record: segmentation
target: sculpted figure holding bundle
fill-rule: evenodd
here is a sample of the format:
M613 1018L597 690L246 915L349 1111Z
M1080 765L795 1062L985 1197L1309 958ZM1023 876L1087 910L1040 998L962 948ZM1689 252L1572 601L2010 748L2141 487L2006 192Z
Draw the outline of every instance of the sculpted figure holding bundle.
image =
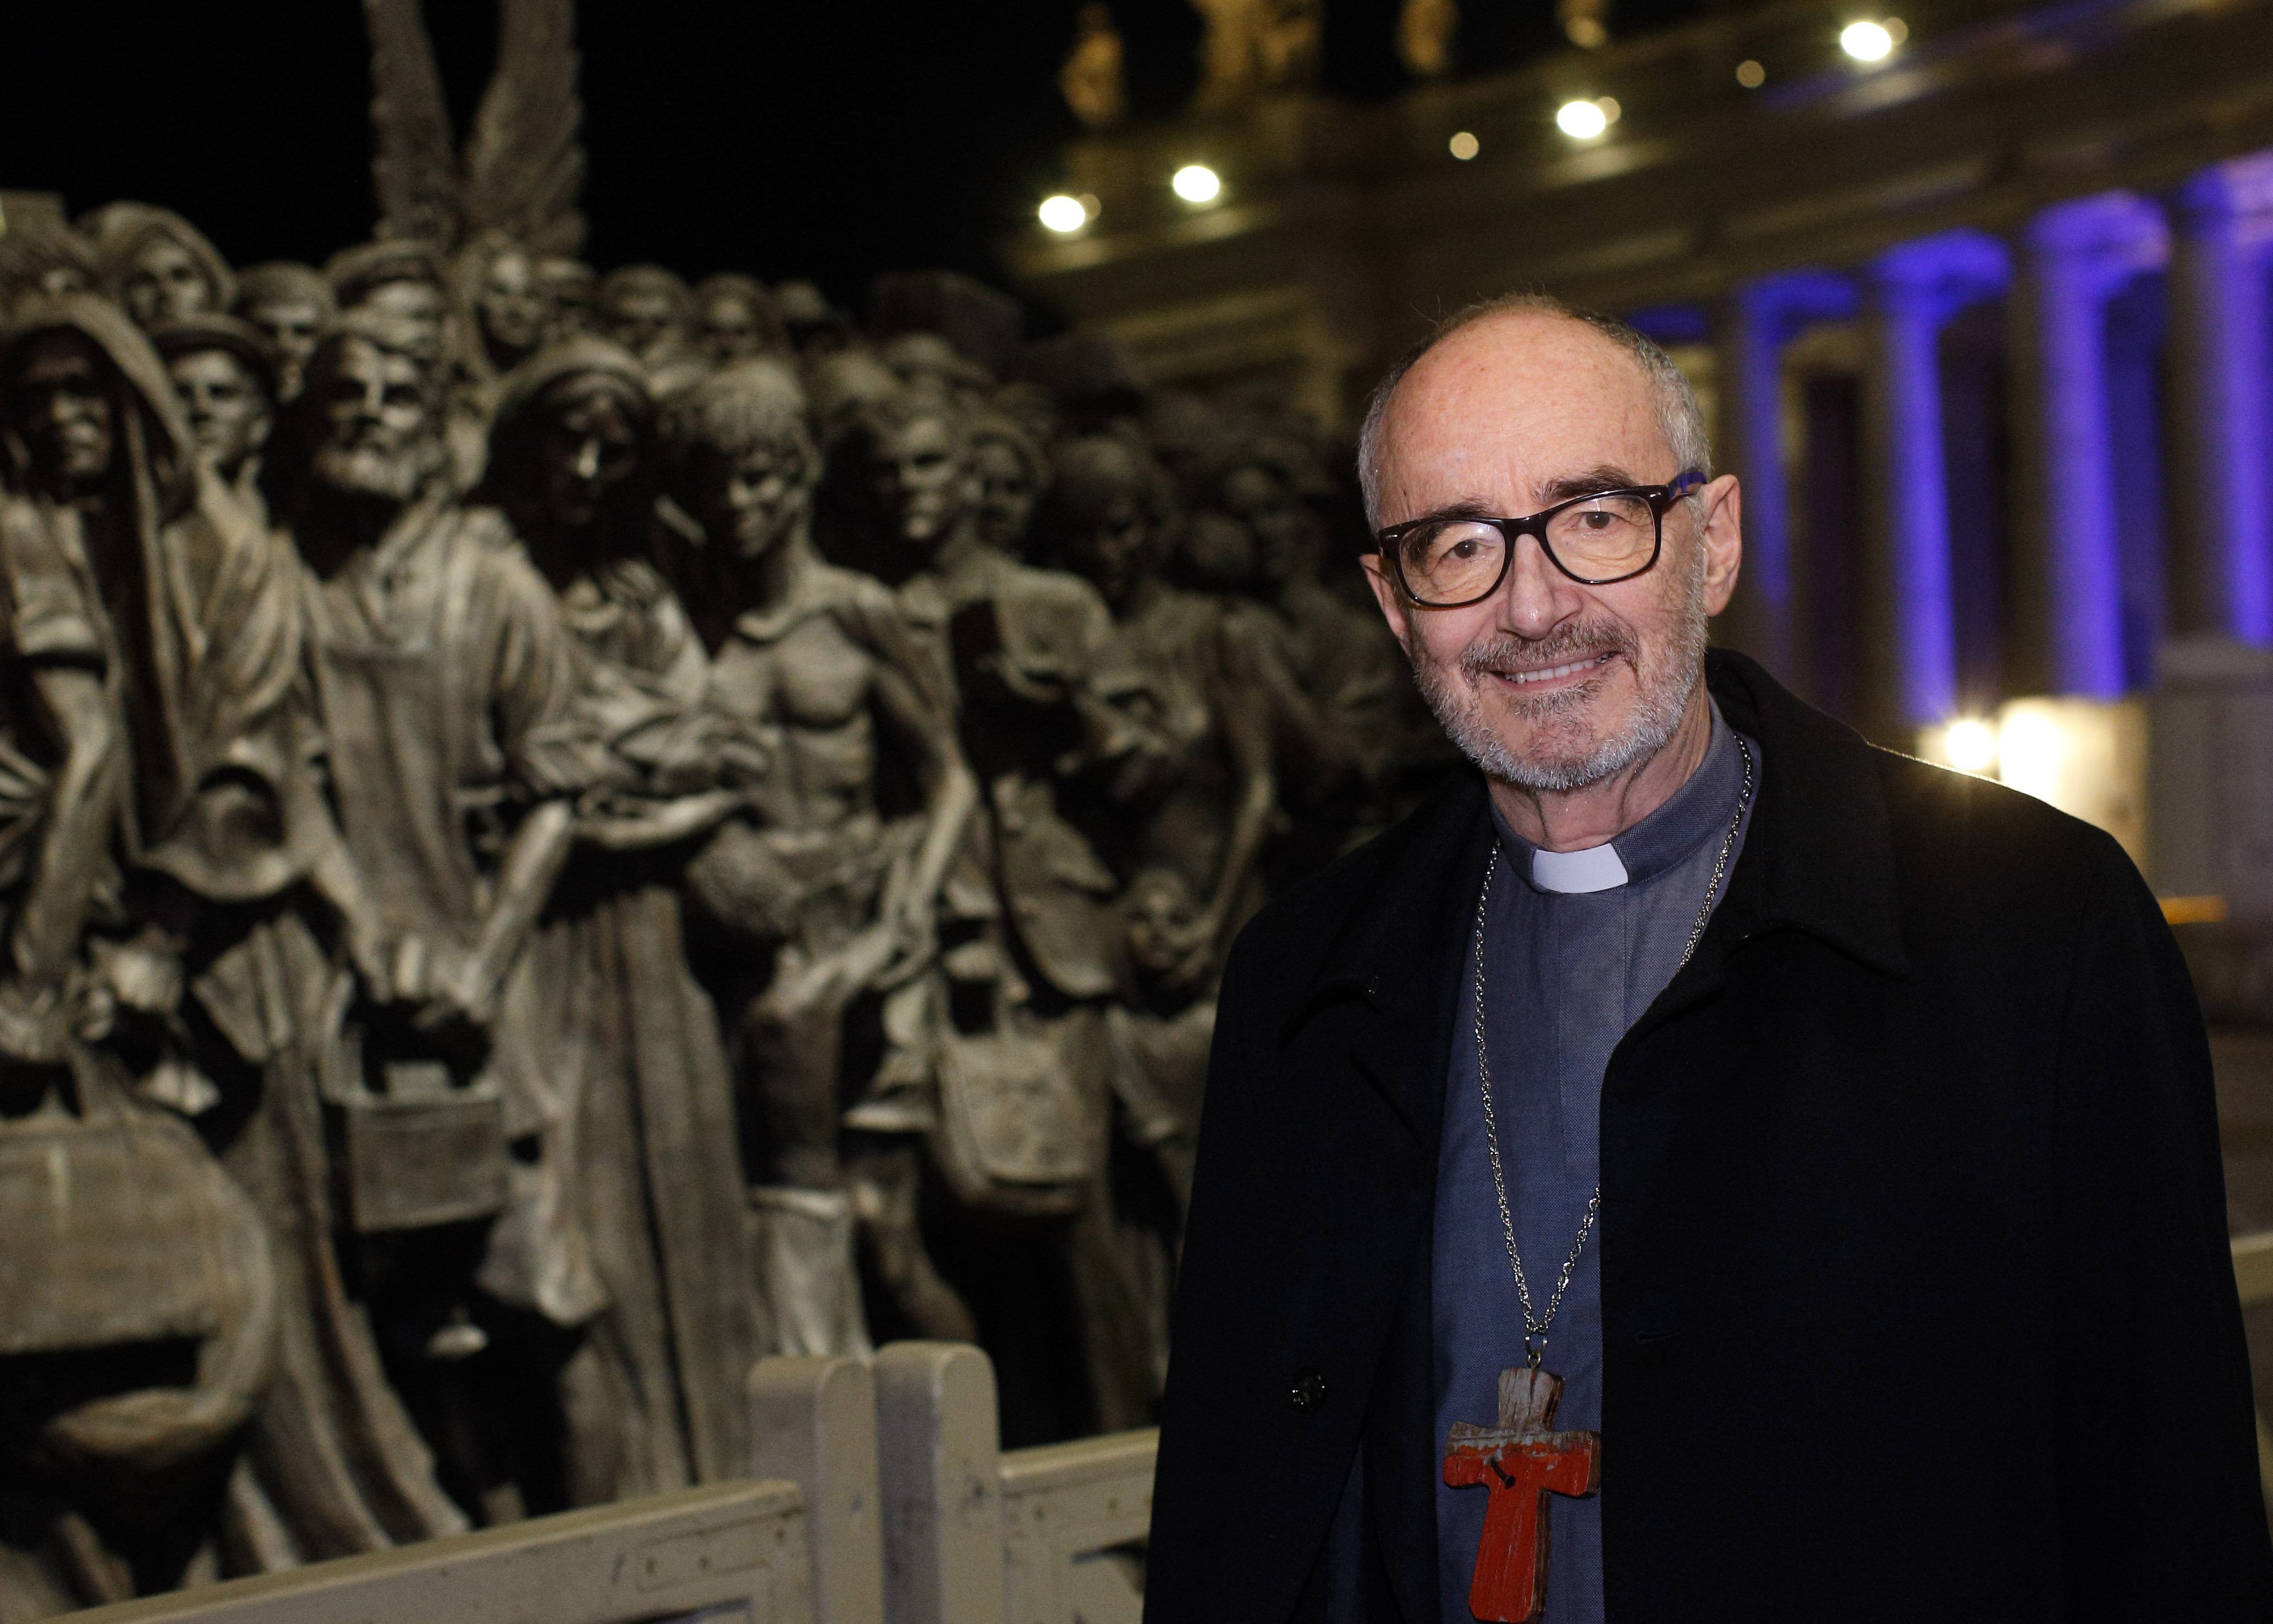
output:
M839 1093L846 1085L848 1016L871 1005L889 1074L923 1066L920 988L911 982L934 954L935 902L976 799L941 682L887 587L823 561L811 542L812 497L821 471L800 387L784 363L761 359L734 364L698 385L680 407L679 499L696 530L681 553L687 595L712 660L710 705L776 760L751 813L726 824L692 866L694 891L713 923L739 939L711 956L728 970L719 978L739 1077L753 1110L762 1272L780 1351L818 1354L865 1349L867 1338L853 1266L851 1207L838 1149ZM919 1256L887 1259L885 1272L930 1306L932 1323L949 1331L968 1328ZM898 806L888 799L895 778L909 787Z
M677 597L649 560L660 468L654 413L641 370L626 352L597 339L580 339L543 350L506 379L491 447L489 481L533 563L559 595L581 682L573 729L597 770L580 805L577 842L529 952L549 1021L536 1035L549 1056L542 1069L566 1107L562 1148L574 1144L574 1192L608 1304L564 1372L571 1500L588 1504L731 1477L746 1471L750 1445L744 1382L759 1350L734 1102L715 1008L686 965L679 890L689 850L740 800L721 778L751 779L766 759L704 711L708 659Z

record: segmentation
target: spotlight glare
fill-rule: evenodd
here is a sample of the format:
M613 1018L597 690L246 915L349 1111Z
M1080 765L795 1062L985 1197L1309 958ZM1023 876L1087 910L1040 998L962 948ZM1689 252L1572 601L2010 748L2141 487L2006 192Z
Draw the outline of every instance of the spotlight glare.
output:
M1840 34L1840 43L1842 50L1854 60L1863 63L1877 63L1887 57L1894 48L1894 36L1886 25L1877 21L1859 20L1848 25Z
M1082 200L1068 194L1056 194L1043 199L1038 209L1039 221L1046 228L1061 235L1077 231L1088 223L1090 212Z
M1448 144L1450 153L1454 159L1463 161L1470 161L1476 157L1480 150L1480 143L1476 136L1470 131L1461 131L1452 136Z
M1562 105L1557 112L1556 122L1564 133L1575 139L1587 139L1600 136L1607 129L1609 120L1605 111L1597 102L1588 100L1573 100Z
M1739 85L1745 89L1757 89L1764 84L1767 76L1763 65L1755 59L1746 59L1737 65L1735 75Z
M1192 164L1179 168L1171 178L1171 188L1179 198L1189 203L1202 204L1212 201L1221 193L1221 181L1216 172L1204 165Z
M1997 731L1991 722L1977 718L1965 718L1950 722L1944 735L1943 747L1949 764L1961 772L1978 775L1989 773L1995 765L1998 753Z

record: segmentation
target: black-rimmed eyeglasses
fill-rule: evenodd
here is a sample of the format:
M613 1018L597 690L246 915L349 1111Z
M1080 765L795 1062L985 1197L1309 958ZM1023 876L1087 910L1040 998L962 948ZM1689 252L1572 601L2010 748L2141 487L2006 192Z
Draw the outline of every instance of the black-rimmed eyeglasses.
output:
M1527 517L1433 517L1392 527L1377 533L1376 543L1404 595L1421 607L1450 609L1478 602L1498 590L1510 567L1517 536L1531 535L1557 569L1574 582L1593 587L1612 584L1645 573L1656 564L1662 547L1662 520L1667 509L1706 483L1704 474L1691 469L1667 484L1611 490L1579 495Z

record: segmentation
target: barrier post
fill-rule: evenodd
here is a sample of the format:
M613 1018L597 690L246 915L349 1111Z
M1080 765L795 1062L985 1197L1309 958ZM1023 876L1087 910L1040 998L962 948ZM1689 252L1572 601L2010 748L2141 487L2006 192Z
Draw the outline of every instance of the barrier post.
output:
M875 1378L866 1361L848 1356L765 1358L753 1366L748 1382L754 1444L752 1470L754 1478L786 1479L797 1483L803 1493L812 1565L814 1624L882 1624L884 1614Z
M883 1347L875 1360L880 1478L882 1486L885 1612L894 1624L1005 1624L1004 1541L997 1411L992 1363L981 1351L967 1344L905 1341Z

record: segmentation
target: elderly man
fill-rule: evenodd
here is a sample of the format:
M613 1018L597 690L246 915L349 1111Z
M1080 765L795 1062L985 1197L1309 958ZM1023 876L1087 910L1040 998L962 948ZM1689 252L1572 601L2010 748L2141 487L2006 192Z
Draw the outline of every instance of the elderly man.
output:
M1154 1620L1596 1620L2261 1619L2273 1614L2273 1562L2251 1441L2249 1379L2227 1251L2209 1055L2185 970L2152 897L2112 839L2033 800L1872 748L1734 654L1705 655L1707 617L1728 602L1741 555L1737 483L1711 475L1695 400L1663 353L1621 325L1524 297L1458 317L1383 385L1362 438L1377 597L1443 723L1476 766L1401 825L1262 913L1235 945L1222 990L1166 1406L1146 1601Z
M558 1503L557 1472L504 1449L503 1440L527 1425L559 1426L544 1398L568 1339L605 1301L570 1201L572 1097L548 1067L538 992L524 950L572 843L570 792L586 787L567 737L575 671L555 597L496 510L462 506L448 478L440 360L424 325L378 310L344 314L311 357L302 397L281 424L267 483L304 566L304 635L333 797L364 901L349 921L361 941L362 996L349 1014L326 1074L347 1126L352 1224L390 1375L435 1447L446 1486L486 1519ZM412 1104L454 1125L448 1156L434 1158L389 1129Z

